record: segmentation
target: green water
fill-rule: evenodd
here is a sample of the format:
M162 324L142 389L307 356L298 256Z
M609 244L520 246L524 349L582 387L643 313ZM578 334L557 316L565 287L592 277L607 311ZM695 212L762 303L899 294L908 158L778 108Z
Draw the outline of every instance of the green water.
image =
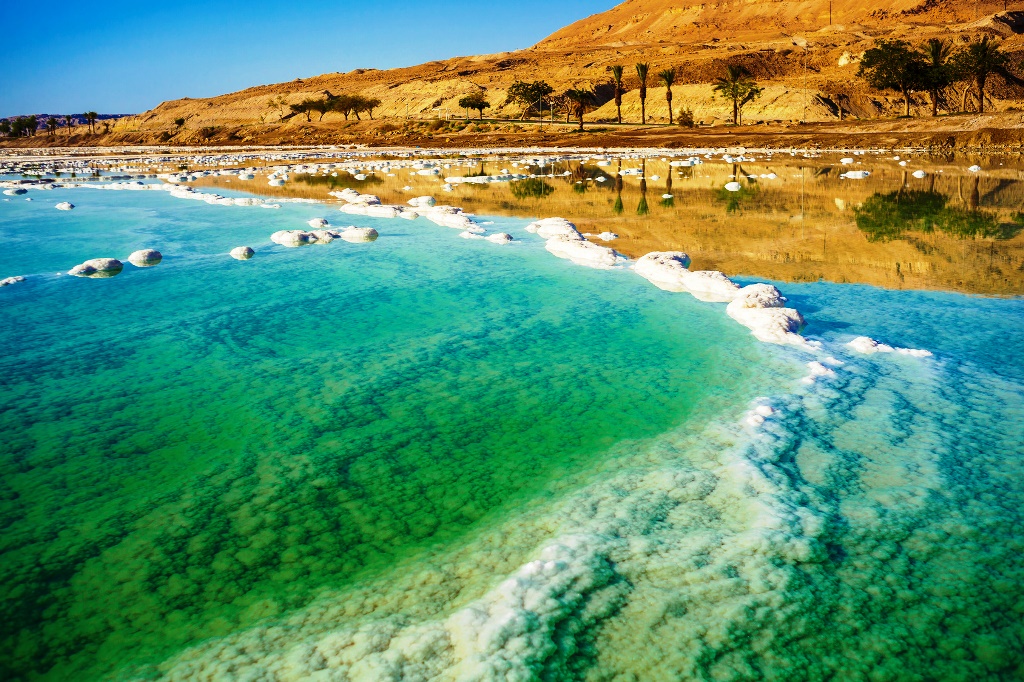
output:
M677 428L706 403L722 404L755 396L749 369L763 354L746 332L713 308L658 291L628 272L592 272L551 258L534 244L502 247L453 239L455 232L421 222L373 221L383 236L375 242L284 249L266 241L274 230L300 227L323 207L287 205L279 211L199 205L156 193L78 192L51 192L33 204L11 203L0 206L0 274L34 275L1 292L0 515L1 678L93 680L162 660L191 644L287 615L322 594L386 576L396 564L458 546L505 518L586 482L588 471L607 471L612 450ZM52 276L89 257L125 255L142 246L162 249L164 263L101 280ZM243 243L257 248L251 262L233 261L225 251ZM70 214L53 211L51 204L69 198L80 206ZM505 560L515 563L533 548L509 547Z

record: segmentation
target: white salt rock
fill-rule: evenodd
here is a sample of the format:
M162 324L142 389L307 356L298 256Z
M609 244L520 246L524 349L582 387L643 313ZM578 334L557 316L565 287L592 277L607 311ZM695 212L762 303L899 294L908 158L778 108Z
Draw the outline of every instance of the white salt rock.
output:
M232 249L228 254L233 258L239 260L247 260L253 257L255 252L251 247L245 246L240 246Z
M128 258L129 262L137 267L149 267L154 266L161 262L162 258L162 254L158 251L153 249L142 249L131 253Z
M733 181L726 184L725 187L726 191L735 192L740 191L741 187L740 183L736 182L737 181Z
M84 277L111 277L121 272L123 268L122 262L116 259L110 258L97 258L88 260L74 267L68 271L69 275Z
M486 237L486 240L492 243L499 244L506 244L514 241L511 235L507 233L496 233L490 235Z
M68 211L72 210L76 207L69 202L61 202L55 205L55 209L63 211Z

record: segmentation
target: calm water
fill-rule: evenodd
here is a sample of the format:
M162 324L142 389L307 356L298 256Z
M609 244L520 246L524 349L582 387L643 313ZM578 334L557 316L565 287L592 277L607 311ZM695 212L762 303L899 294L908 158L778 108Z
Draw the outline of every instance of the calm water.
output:
M176 200L163 193L80 190L38 192L0 204L0 276L27 274L28 281L1 289L0 508L0 676L6 679L613 679L1010 679L1023 674L1024 437L1024 301L824 283L780 284L824 347L809 353L759 344L718 306L656 289L627 269L594 272L551 257L517 218L493 219L519 241L507 246L467 241L426 221L356 219L382 233L374 243L282 248L268 236L323 214L339 225L353 221L322 205L285 205L278 211ZM126 255L143 246L162 250L163 263L102 280L56 276L86 258ZM934 352L934 358L855 354L843 344L858 335ZM833 375L805 384L806 362L834 357ZM755 403L774 408L762 426L746 421ZM225 254L245 243L258 253L245 263ZM68 214L51 208L65 199L79 206Z

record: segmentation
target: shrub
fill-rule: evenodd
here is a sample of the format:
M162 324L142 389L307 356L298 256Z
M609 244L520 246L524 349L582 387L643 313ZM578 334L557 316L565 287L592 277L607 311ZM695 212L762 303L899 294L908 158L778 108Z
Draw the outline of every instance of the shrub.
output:
M678 124L683 127L690 128L695 128L695 123L693 113L691 109L684 109L679 112L678 117Z

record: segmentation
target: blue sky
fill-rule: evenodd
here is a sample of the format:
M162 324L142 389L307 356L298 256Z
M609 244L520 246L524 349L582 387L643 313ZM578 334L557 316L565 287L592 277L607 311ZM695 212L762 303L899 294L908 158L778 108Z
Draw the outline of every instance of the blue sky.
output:
M496 52L528 47L566 24L616 5L616 0L512 0L500 3L483 0L424 0L305 2L192 2L188 0L158 3L111 1L99 3L63 3L33 6L31 11L6 11L0 29L0 116L35 113L79 113L90 109L105 113L136 113L172 98L212 96L256 85L357 68L407 66L445 57Z

